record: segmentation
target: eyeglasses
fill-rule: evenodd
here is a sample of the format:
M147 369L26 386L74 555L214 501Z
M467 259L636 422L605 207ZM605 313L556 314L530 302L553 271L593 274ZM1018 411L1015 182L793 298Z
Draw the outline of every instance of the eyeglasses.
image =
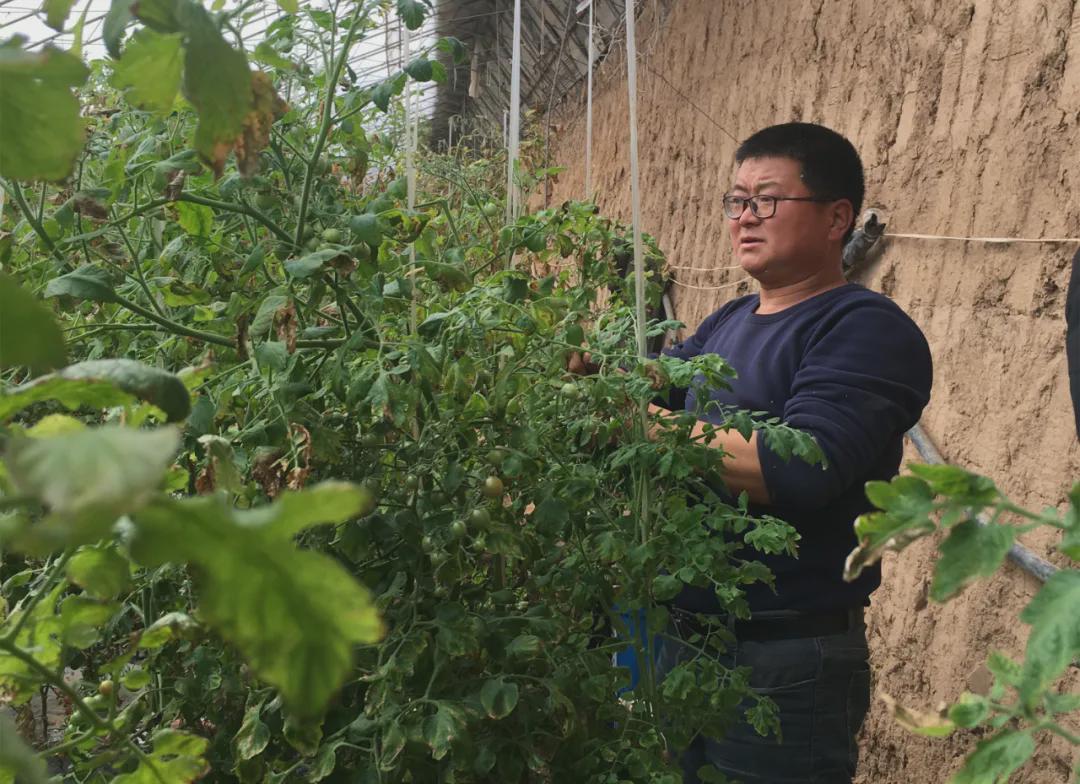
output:
M789 197L769 195L757 195L749 198L730 194L725 194L723 198L723 207L725 215L730 219L736 220L740 218L748 204L753 215L760 219L766 219L771 217L775 214L777 202L784 201L830 202L836 199L825 197Z

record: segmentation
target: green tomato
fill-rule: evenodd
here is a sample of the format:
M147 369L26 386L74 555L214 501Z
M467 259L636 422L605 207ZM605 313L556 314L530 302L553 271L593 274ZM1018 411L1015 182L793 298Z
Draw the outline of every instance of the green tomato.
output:
M114 692L114 682L110 679L100 681L98 689L100 695L106 698L110 698Z
M493 500L501 499L504 493L504 483L498 476L490 475L484 481L481 490L482 494L486 497Z
M507 454L505 450L498 448L493 448L486 454L486 460L494 469L500 469L507 456Z
M465 522L459 519L452 522L450 526L450 535L455 540L460 540L464 538L469 531Z
M275 206L276 200L272 193L266 192L261 192L256 195L255 200L256 207L262 210L268 210Z
M578 385L572 382L565 382L560 389L560 394L565 398L569 400L576 400L580 399L581 393Z
M307 250L312 252L316 251L319 247L320 243L318 238L313 236L305 242L304 246Z
M419 477L413 474L408 474L404 481L404 485L407 491L414 492L420 488L420 481Z
M500 208L495 202L487 202L482 207L482 213L487 217L494 217L500 213Z
M322 233L322 239L327 243L336 244L341 242L342 237L342 233L339 229L333 228L327 228Z
M377 434L370 432L363 434L360 440L361 446L365 448L374 448L380 445L382 442L380 438Z
M424 535L421 540L421 548L426 554L431 554L435 551L436 547L434 540L430 535Z
M473 509L470 516L472 524L479 528L485 528L491 523L491 515L487 510L481 507L478 507Z

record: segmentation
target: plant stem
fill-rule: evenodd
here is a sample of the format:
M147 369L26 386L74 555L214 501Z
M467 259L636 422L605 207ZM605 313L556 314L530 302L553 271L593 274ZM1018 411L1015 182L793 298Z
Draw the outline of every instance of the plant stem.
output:
M44 228L40 220L36 217L27 203L21 188L17 181L4 182L4 189L10 193L21 213L51 253L61 264L64 271L69 271L70 267L68 263Z
M316 168L319 163L332 123L335 90L338 83L354 38L358 19L364 3L356 2L342 49L326 84L326 95L324 99L323 113L318 134L310 158L307 162L304 182L298 214L294 244L299 247L302 243L307 213Z

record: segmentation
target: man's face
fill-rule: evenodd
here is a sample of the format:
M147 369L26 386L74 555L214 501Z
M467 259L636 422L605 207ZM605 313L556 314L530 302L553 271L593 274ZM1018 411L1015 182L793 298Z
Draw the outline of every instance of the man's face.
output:
M766 284L782 285L791 280L796 280L828 263L836 263L836 243L841 240L847 227L838 223L839 217L835 208L836 202L778 201L773 217L762 219L755 216L748 203L739 219L727 219L736 260L748 274ZM814 196L802 180L800 163L790 158L769 157L747 159L739 167L731 194L748 198L759 194L789 197L807 197ZM850 220L850 204L846 202L848 220Z

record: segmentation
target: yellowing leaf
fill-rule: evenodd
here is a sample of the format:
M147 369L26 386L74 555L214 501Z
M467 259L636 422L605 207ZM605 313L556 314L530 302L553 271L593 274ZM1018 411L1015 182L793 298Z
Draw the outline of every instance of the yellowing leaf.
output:
M303 509L304 492L256 513L237 513L219 495L182 500L160 499L136 514L132 555L146 566L171 562L188 562L196 567L200 617L238 648L258 677L278 688L292 715L305 720L319 716L351 670L353 644L376 642L383 634L382 624L369 593L335 560L315 551L298 549L292 542L291 534L323 517L327 523L358 514L363 497L348 490L349 485L339 484L313 493L313 509Z
M931 737L945 737L951 734L957 727L954 723L939 712L921 712L904 707L888 694L882 693L880 697L887 707L888 711L895 721L906 729L916 734Z
M199 114L199 121L195 136L195 148L217 176L221 175L229 149L244 130L244 123L252 104L251 75L244 52L230 47L205 9L196 6L188 11L191 15L187 22L188 42L185 55L183 92Z
M16 179L61 180L70 173L84 142L84 122L80 116L80 104L71 89L85 83L89 71L78 58L51 46L39 52L26 52L21 47L21 39L16 38L0 46L0 172L0 176Z
M259 152L269 144L271 125L288 111L288 105L275 92L272 81L268 75L260 71L252 71L251 76L251 109L244 119L242 132L234 144L237 166L242 176L251 177L257 172L259 163Z
M126 91L128 101L139 108L164 114L172 109L179 90L183 63L182 35L157 33L147 27L136 32L128 43L120 60L116 63L110 81L113 86Z

